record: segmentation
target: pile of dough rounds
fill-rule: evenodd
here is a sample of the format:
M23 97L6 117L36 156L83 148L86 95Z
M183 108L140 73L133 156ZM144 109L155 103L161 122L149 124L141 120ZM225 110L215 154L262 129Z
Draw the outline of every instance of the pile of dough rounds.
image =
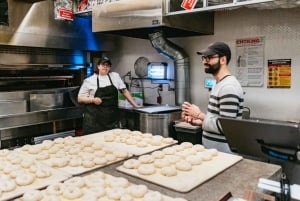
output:
M164 148L160 150L155 151L149 154L142 155L135 159L133 158L125 161L122 167L131 171L133 171L139 175L151 175L158 174L162 175L166 177L172 177L177 176L181 172L185 172L192 171L194 166L199 166L204 163L211 160L218 155L218 151L215 149L205 149L203 145L198 144L194 145L189 142L183 142L183 143Z
M135 146L141 148L143 148L153 146L163 146L172 144L177 143L177 141L170 137L163 137L159 135L154 135L150 133L143 133L140 131L131 131L127 129L114 129L104 135L104 141L107 142L111 142L122 143L131 146Z
M30 158L15 150L2 149L0 152L0 198L2 194L6 196L8 193L11 194L18 191L18 188L31 188L35 183L40 182L38 183L44 182L48 179L53 175L53 169Z
M182 198L174 198L168 197L164 195L159 192L149 190L147 186L143 185L137 185L130 183L126 178L120 177L115 177L104 173L100 171L82 177L78 176L70 178L63 183L57 183L49 185L46 189L42 190L31 190L24 193L22 197L22 201L47 201L45 200L57 201L61 200L62 201L74 200L79 201L95 201L100 200L123 201L132 201L136 200L147 201L187 201Z
M125 159L131 156L127 151L121 151L115 150L105 147L101 141L94 141L90 139L82 137L77 137L67 136L69 137L62 138L60 137L53 140L44 140L41 144L33 145L25 145L20 148L21 151L35 158L36 160L44 162L48 165L54 168L63 168L67 167L83 169L83 170L92 168L99 167L121 160Z

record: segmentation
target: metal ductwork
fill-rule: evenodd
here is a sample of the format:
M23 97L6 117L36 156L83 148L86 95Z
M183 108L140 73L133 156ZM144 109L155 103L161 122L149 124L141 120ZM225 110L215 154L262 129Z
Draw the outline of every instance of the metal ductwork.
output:
M180 105L185 101L190 101L190 85L189 80L190 74L189 76L190 70L189 65L190 63L189 58L185 51L180 47L166 39L162 32L160 31L150 34L149 35L149 36L152 46L161 54L173 60L174 61L175 73L175 103L176 105Z
M92 28L93 32L97 32L113 34L139 38L148 39L148 35L157 31L163 31L166 37L179 37L201 35L209 35L214 33L214 12L189 13L182 15L171 15L169 16L165 15L166 10L171 10L179 7L182 1L178 0L172 0L166 9L165 0L153 0L149 1L137 0L119 0L114 2L100 4L93 7L92 12Z

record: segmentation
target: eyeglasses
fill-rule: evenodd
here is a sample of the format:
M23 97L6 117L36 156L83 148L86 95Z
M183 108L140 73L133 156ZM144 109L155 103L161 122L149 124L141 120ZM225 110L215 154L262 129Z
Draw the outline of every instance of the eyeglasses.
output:
M108 63L102 63L101 66L106 67L110 67L112 66Z
M214 58L218 58L221 56L217 55L210 55L206 56L202 56L202 61L204 61L208 62L212 59Z

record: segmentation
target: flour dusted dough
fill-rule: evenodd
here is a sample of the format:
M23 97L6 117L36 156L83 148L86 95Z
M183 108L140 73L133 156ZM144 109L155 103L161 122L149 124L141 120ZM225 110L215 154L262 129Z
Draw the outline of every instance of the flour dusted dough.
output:
M150 154L156 159L160 159L164 157L165 155L166 154L162 151L155 151Z
M188 171L192 170L192 165L186 161L184 160L182 160L178 162L175 164L176 169L180 170L181 171Z
M29 185L33 183L35 179L35 176L33 174L25 173L27 174L18 175L15 180L16 184L20 186L24 186Z
M141 163L148 164L153 162L154 160L153 156L148 154L144 155L143 155L138 158L138 159Z
M200 165L202 162L202 156L200 155L191 155L187 157L186 160L188 162L193 165Z
M61 183L55 183L57 184L53 184L49 185L46 189L46 192L50 195L61 195L63 191L63 184Z
M160 168L167 167L165 166L170 166L170 162L168 160L162 159L155 159L153 163L155 167Z
M139 167L140 163L140 161L136 159L130 159L126 160L123 164L124 167L128 169L137 169Z
M26 191L23 195L22 199L24 200L22 201L40 201L43 197L42 192L41 192L38 190L28 190L30 191Z
M70 186L66 186L63 190L62 196L68 199L72 200L80 198L83 194L82 190L79 187L71 185Z
M167 167L163 167L160 172L162 175L169 177L175 176L177 175L177 171L175 167L173 166L165 166Z
M157 191L150 191L152 192L148 192L147 195L146 193L143 199L143 201L162 201L163 199L163 197L161 193Z
M137 172L143 175L151 175L155 173L156 171L155 167L151 164L142 164L138 167L137 171L139 171Z
M129 187L128 190L128 191L130 194L131 195L135 198L140 198L144 197L144 196L148 191L148 190L147 186L143 185L133 185Z
M119 200L122 196L123 195L126 193L125 189L120 187L115 187L117 188L111 188L107 189L106 194L107 192L107 197L114 200Z

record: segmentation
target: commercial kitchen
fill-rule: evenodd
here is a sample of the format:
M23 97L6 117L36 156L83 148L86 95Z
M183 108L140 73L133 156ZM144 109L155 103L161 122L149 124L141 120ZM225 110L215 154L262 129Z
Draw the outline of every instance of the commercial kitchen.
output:
M88 0L0 0L0 200L47 200L102 200L161 200L165 201L196 200L254 200L258 197L267 200L300 200L299 135L300 110L298 93L300 85L299 77L300 31L300 0L209 0L205 1L161 0L146 1L132 0ZM210 91L215 79L204 72L201 57L195 53L216 41L223 41L231 47L232 59L229 65L230 71L239 79L244 91L244 111L242 119L222 119L222 126L230 147L237 154L229 154L207 149L201 145L201 127L183 123L181 117L181 104L185 101L190 101L206 112ZM82 105L77 102L77 94L84 79L93 74L97 61L104 56L109 57L112 63L111 70L118 73L137 102L144 107L134 109L119 93L120 128L87 135L82 134ZM174 168L165 173L157 167L166 164L167 157L171 168L175 165L169 161L181 158L174 175L170 175ZM195 156L197 152L205 152L207 158L196 164L187 153ZM134 163L147 160L148 167L139 172ZM150 174L149 165L156 158L157 162L155 171ZM185 170L189 157L194 163L189 170ZM161 74L152 73L151 69L158 68Z

